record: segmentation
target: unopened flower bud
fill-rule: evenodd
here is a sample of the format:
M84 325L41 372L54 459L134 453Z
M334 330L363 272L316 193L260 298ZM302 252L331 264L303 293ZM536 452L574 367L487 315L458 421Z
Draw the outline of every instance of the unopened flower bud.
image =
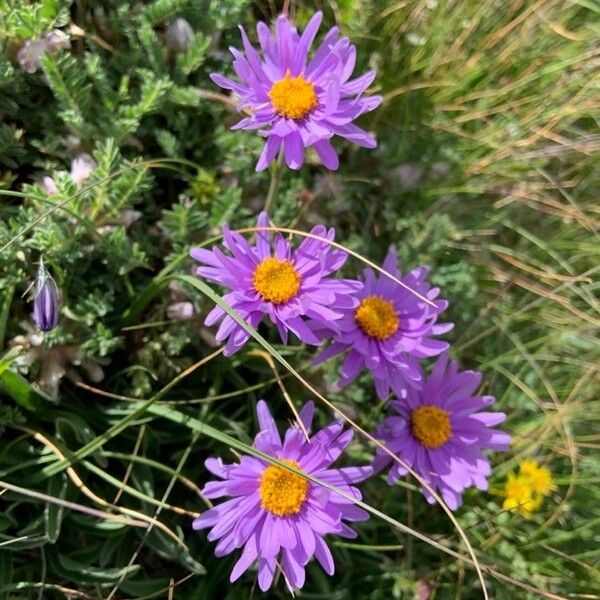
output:
M88 153L82 153L72 161L71 170L71 178L77 187L81 187L97 167L96 161Z
M42 38L37 40L27 40L20 49L17 55L17 61L24 72L32 74L37 71L41 66L41 59L46 49L46 42Z
M40 263L35 283L35 291L33 313L33 317L36 324L41 331L46 332L51 330L57 325L59 314L59 293L55 282L41 260Z
M17 60L22 69L28 73L35 73L41 66L41 61L44 53L54 54L64 48L70 48L70 40L68 35L61 30L55 29L48 33L42 38L38 39L28 40L22 46L17 55Z
M59 193L59 191L53 178L49 176L44 176L42 179L40 184L44 192L49 196L55 195Z
M122 211L119 218L119 222L127 228L131 226L135 222L140 219L142 214L140 211L127 209Z
M50 31L44 38L47 50L50 54L54 54L59 50L64 48L69 49L71 45L69 35L62 31L57 29Z
M433 586L425 580L421 580L417 582L415 593L415 600L429 600L434 590Z
M179 320L181 321L188 320L193 317L194 313L194 308L192 302L178 302L168 306L166 312L169 319Z
M169 50L175 53L182 53L186 52L194 36L194 33L188 21L182 18L177 18L169 24L166 34L166 43Z

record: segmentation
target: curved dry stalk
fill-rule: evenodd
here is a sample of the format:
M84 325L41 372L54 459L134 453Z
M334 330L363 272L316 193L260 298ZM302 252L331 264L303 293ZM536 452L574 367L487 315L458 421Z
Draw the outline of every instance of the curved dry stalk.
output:
M286 389L277 370L275 363L270 355L262 350L256 349L249 352L248 354L258 356L264 359L272 370L275 376L282 393L292 412L293 413L298 425L305 437L307 441L310 441L308 433L293 402Z
M45 477L51 476L63 471L102 446L107 442L129 426L130 421L142 415L155 403L190 374L216 357L224 351L224 347L221 347L210 354L204 357L183 371L174 378L149 399L144 401L129 416L127 420L119 422L112 426L102 434L82 447L68 459L60 460L45 468L42 471Z
M44 582L21 582L12 585L10 589L16 590L27 589L39 589L41 593L45 590L57 591L62 593L65 598L81 598L85 600L99 600L97 595L92 596L84 592L66 587L58 584L52 584Z
M335 415L339 415L342 419L362 435L410 473L427 490L439 504L447 515L464 543L471 558L471 562L477 573L485 600L489 600L482 571L474 550L463 529L456 518L436 490L409 465L387 447L388 446L370 434L322 395L314 386L304 379L296 369L284 358L277 353L275 355L278 361L316 397L324 403ZM271 345L233 309L226 304L211 288L202 282L184 274L180 279L188 281L203 291L210 298L218 304L247 332L265 348ZM266 229L283 230L282 228L252 228L252 230L262 230ZM312 236L318 239L325 239L318 236ZM458 554L462 560L466 558Z
M133 497L137 498L157 507L166 509L174 513L182 516L194 518L198 516L197 512L190 511L186 509L166 503L162 503L157 499L142 493L133 488L108 474L98 467L88 461L83 461L84 466L90 471L108 483L114 486Z
M205 502L209 508L212 507L212 503L208 500L204 498L199 487L187 477L180 473L177 478L182 484L197 495L199 499ZM166 472L174 472L170 468L140 456L133 458L133 462L139 462L151 466L156 465ZM130 457L127 454L109 451L102 451L103 456L126 460Z
M343 245L318 235L313 234L294 229L272 226L267 227L251 227L232 230L238 233L255 233L261 231L268 231L273 232L286 233L316 240L327 244L333 247L343 251L357 259L393 281L407 291L430 306L435 307L435 303L414 290L390 273L360 254L348 248Z
M467 564L474 564L472 560L451 549L425 534L411 528L345 491L330 483L324 481L293 466L283 462L279 459L222 433L199 420L168 408L154 405L147 410L156 415L165 417L177 423L188 426L199 434L203 433L214 439L231 446L233 453L239 461L243 457L235 450L241 450L247 454L262 459L271 464L275 465L315 484L331 491L365 510L371 514L389 523L401 531L414 536L435 548L452 556L466 561Z
M118 502L123 492L126 487L133 468L133 456L137 456L146 428L145 424L141 425L135 445L124 476L122 482L122 484L114 498L112 502L113 505L117 505Z
M163 164L174 163L186 164L195 168L198 166L194 163L185 159L165 158L160 159L152 159L145 161L141 161L124 168L116 171L101 179L83 187L67 198L55 204L47 211L43 213L36 219L23 228L14 236L0 248L0 255L2 255L6 249L22 237L29 231L55 212L64 208L72 200L84 194L88 191L109 181L123 174L136 169L148 167L149 168L160 168ZM7 191L3 190L1 195L5 195Z
M133 526L147 528L148 525L146 521L130 519L88 507L39 492L18 486L4 481L0 481L0 486L3 492L7 490L29 497L41 500L45 502L57 505L100 518ZM10 540L11 543L16 540ZM23 538L27 539L28 535Z
M322 395L296 371L292 369L292 373L302 382L304 386L328 407L335 414L341 416L344 421L354 429L360 433L369 441L381 449L396 462L404 468L419 481L420 484L428 490L440 505L459 534L466 547L471 557L470 563L474 566L481 584L483 594L485 599L489 600L480 564L476 556L473 548L461 525L441 497L432 486L419 475L415 470L392 451L382 442L370 434ZM412 529L411 534L422 539L421 534ZM455 557L461 560L466 560L466 558L457 552ZM401 527L408 529L405 525Z
M158 401L157 403L163 405L182 405L205 404L234 397L266 387L277 382L277 378L275 377L267 381L235 391L201 398L194 398L178 400L170 400ZM73 382L73 384L97 395L121 401L134 402L144 402L145 400L139 398L115 394L89 385L80 381ZM278 376L281 381L290 375Z
M491 251L500 258L511 265L521 270L545 279L570 283L575 283L580 282L588 284L592 283L591 278L578 275L563 275L553 272L540 270L514 257L503 249L498 249L492 248Z
M137 519L145 523L146 528L155 525L162 531L172 539L180 546L187 550L187 547L176 534L160 521L157 521L138 511L124 507L113 505L89 489L80 478L72 466L66 468L67 474L77 488L86 496L100 506L107 508L111 508ZM47 448L56 456L61 460L65 460L66 457L54 443L40 433L23 426L13 425L15 428L27 433Z
M170 594L173 589L174 592L174 589L196 575L195 573L191 573L177 581L175 581L171 578L170 582L168 587L165 587L160 590L149 595L139 597L134 600L149 600L157 597L156 594L166 592ZM171 596L169 596L169 600L171 600Z
M89 385L81 381L73 381L74 385L81 388L101 396L121 401L134 402L142 402L146 401L142 398L139 398L115 394Z
M556 508L547 520L540 526L535 535L536 536L543 532L555 523L566 510L569 501L574 492L577 473L577 449L573 443L567 445L571 461L571 476L569 480L569 485L565 494ZM572 400L577 394L581 388L587 381L591 377L598 371L598 367L593 366L579 379L563 405L570 404ZM560 418L558 414L556 417Z
M217 92L200 88L193 88L195 92L199 98L214 101L222 104L234 112L238 113L237 106L237 102L233 97Z
M178 474L182 469L190 454L199 436L198 432L194 434L190 443L184 452L170 481L162 497L161 504L157 508L154 514L153 523L159 523L157 518L160 513L162 508L174 486ZM145 532L143 537L130 559L128 563L128 568L133 565L148 537L152 528L151 524ZM126 577L126 572L123 573L105 600L111 600L115 595Z

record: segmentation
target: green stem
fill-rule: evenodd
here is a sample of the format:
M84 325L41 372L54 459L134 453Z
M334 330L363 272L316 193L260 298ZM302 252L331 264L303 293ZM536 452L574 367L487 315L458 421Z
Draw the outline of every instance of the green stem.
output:
M4 343L7 323L10 310L11 303L13 298L15 286L10 284L5 291L4 295L0 297L3 300L0 304L0 350L4 349Z
M271 179L269 188L264 208L264 211L269 214L276 198L278 193L283 174L283 147L280 151L274 166L271 171Z

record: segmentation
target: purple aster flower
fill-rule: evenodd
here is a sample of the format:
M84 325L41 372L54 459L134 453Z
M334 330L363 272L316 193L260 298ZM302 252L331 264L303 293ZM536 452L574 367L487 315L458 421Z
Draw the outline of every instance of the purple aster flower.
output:
M222 285L231 291L222 298L255 329L266 315L277 327L283 342L287 344L289 330L304 342L319 346L320 340L306 323L305 318L321 324L328 323L335 331L335 323L342 318L344 311L356 307L358 303L353 294L363 286L357 281L330 278L329 275L341 268L347 258L347 253L334 248L325 241L307 238L294 250L281 234L276 234L272 248L270 232L257 232L256 243L251 246L244 237L225 226L223 230L224 245L231 253L230 257L215 246L212 251L199 248L191 249L191 257L208 266L197 267L197 276ZM208 315L205 322L208 326L221 322L215 338L220 342L227 340L225 355L231 355L240 349L251 336L218 305ZM310 233L328 240L334 240L334 230L320 225L313 228ZM269 227L268 215L262 212L256 224L260 227Z
M503 421L507 415L500 412L481 412L483 408L492 405L494 397L473 395L481 380L481 373L473 371L458 372L456 361L449 361L445 353L437 359L430 376L420 389L409 388L404 398L390 403L398 415L386 418L377 431L377 437L384 441L387 447L420 475L432 488L437 489L450 509L455 510L462 502L462 492L471 485L485 491L488 485L486 478L491 473L491 467L482 450L506 451L510 442L510 434L492 428ZM388 483L392 484L409 471L394 461L388 475ZM382 469L391 461L391 457L378 448L374 464L376 470ZM430 504L435 501L430 491L424 488L424 495Z
M233 91L240 99L238 108L251 114L235 125L234 129L258 130L267 140L256 167L257 172L264 170L276 156L282 145L288 167L298 169L303 165L305 148L313 147L326 168L336 170L339 164L338 157L329 140L336 134L358 145L369 148L377 147L375 139L352 122L358 117L375 109L382 101L381 96L363 96L363 92L372 83L376 71L370 71L350 81L356 60L356 49L347 38L339 38L339 30L336 26L330 30L309 62L308 54L322 20L322 12L317 12L311 19L301 36L284 15L277 19L274 38L265 22L257 23L257 33L262 55L252 46L244 29L240 27L245 53L231 47L234 58L233 66L239 83L219 74L210 75L214 82L221 87Z
M211 498L232 497L204 513L192 522L195 530L212 527L208 535L210 541L220 540L215 549L216 556L223 556L243 547L229 580L234 583L253 563L258 562L258 583L262 591L270 589L276 569L280 568L290 591L301 588L305 579L304 567L314 556L329 575L334 573L333 556L323 537L328 533L352 539L357 535L344 521L365 521L369 515L348 499L333 491L313 483L297 474L259 458L243 456L238 464L224 465L220 459L210 458L205 463L206 468L223 481L208 482L203 489L204 497ZM373 472L370 466L333 469L329 466L337 460L353 438L353 430L344 431L341 422L334 422L310 437L308 442L298 426L293 426L286 431L283 441L265 402L261 400L256 407L261 430L254 440L255 448L306 474L336 487L348 496L360 500L361 494L354 484L367 478ZM310 429L314 407L310 401L301 410L300 416L306 429Z
M341 367L340 386L345 386L354 380L363 369L367 368L372 372L378 397L383 400L387 398L391 388L399 398L407 386L419 386L422 376L419 361L424 358L437 355L447 349L449 344L431 337L449 331L454 325L450 323L440 324L436 323L438 316L449 304L444 300L436 300L440 288L431 288L425 279L429 268L422 266L414 269L404 276L398 271L395 251L391 247L383 264L383 269L400 280L409 288L434 302L435 306L430 306L408 290L382 274L378 279L372 269L364 270L364 287L357 295L359 303L357 308L346 311L344 317L336 323L341 332L333 335L333 343L317 357L314 364L319 364L340 353L349 351ZM331 332L321 332L321 337L331 337Z

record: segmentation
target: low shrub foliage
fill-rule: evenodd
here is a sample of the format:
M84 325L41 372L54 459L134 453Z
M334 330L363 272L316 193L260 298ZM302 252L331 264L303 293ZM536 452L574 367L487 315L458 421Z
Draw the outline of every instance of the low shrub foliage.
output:
M0 600L39 598L222 598L275 597L401 599L592 598L600 587L598 563L598 345L597 66L597 9L592 2L386 1L161 0L111 3L78 0L0 1Z

